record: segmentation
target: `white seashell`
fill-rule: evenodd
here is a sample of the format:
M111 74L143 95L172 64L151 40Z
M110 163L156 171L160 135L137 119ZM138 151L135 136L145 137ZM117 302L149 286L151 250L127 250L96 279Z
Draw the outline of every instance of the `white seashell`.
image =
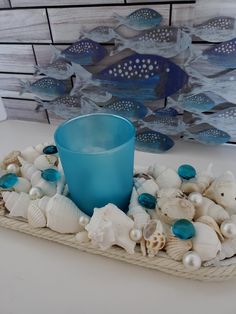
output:
M209 216L203 216L199 217L196 221L196 222L200 222L205 224L212 228L216 233L220 241L223 242L224 240L224 238L222 234L219 226L213 218Z
M162 221L166 223L172 223L174 220L179 219L187 219L192 220L195 214L195 209L193 205L190 201L186 199L176 198L160 198L158 201L158 206L156 209L157 213Z
M229 219L229 215L224 208L219 205L218 205L211 200L205 197L203 197L202 202L199 204L195 204L196 212L194 218L197 219L202 216L209 216L213 218L218 224L221 224L225 219Z
M180 188L182 182L179 176L176 172L176 171L170 168L168 168L164 166L157 164L157 163L150 167L149 166L148 173L151 174L153 176L157 184L160 189L165 188Z
M160 198L172 198L176 197L180 198L185 196L184 195L183 193L180 189L174 188L165 188L160 190L159 190L157 195L159 199Z
M148 177L150 178L146 179L142 177L137 177L139 178L134 178L134 185L137 191L138 195L142 194L143 193L148 193L156 197L158 190L159 189L157 183L152 179L154 178Z
M91 240L93 245L103 250L108 250L112 245L117 245L125 249L129 253L133 255L136 242L132 241L129 236L130 230L134 228L134 223L132 219L131 219L115 205L111 203L101 208L95 208L94 213L89 223L85 228L88 232L88 235Z
M229 258L235 255L236 253L236 238L228 238L230 239L226 239L222 244L222 247L218 257L218 260L222 260L226 258Z
M18 177L17 183L13 186L13 189L17 192L23 192L28 193L31 187L31 185L29 181L25 178L21 177Z
M31 202L28 208L27 219L28 217L28 222L32 227L37 228L41 227L41 228L46 226L46 218L44 214L41 209L40 209L38 205L38 201L36 199L35 201L31 201Z
M34 161L40 154L33 146L29 146L31 147L28 147L22 151L21 150L21 155L23 158L24 159L30 163L33 163Z
M143 232L143 236L146 242L146 245L147 253L149 257L153 257L165 246L166 240L166 236L164 230L164 228L160 220L152 220L144 227Z
M16 165L20 166L20 162L19 162L18 158L20 155L21 154L20 151L13 151L9 153L3 160L1 164L1 167L4 169L6 169L8 165L12 164L16 164Z
M201 189L199 185L195 182L197 181L189 180L188 181L184 181L181 186L181 189L183 193L188 194L192 193L193 192L197 192L201 193Z
M60 233L76 233L83 230L83 227L79 224L79 219L81 215L86 216L70 199L62 195L57 194L51 198L47 204L46 209L47 226L51 229Z
M159 163L154 163L154 164L148 167L147 173L154 177L155 179L163 172L167 169L167 167L163 165L159 165Z
M150 216L149 215L146 211L138 202L138 194L135 188L136 187L134 187L132 192L130 201L129 208L127 215L132 218L133 218L135 226L135 228L142 229L146 223L150 220Z
M32 164L26 161L21 157L19 155L18 159L22 166L20 168L22 177L23 177L27 179L31 180L32 175L39 170Z
M217 203L218 204L222 206L231 214L236 214L236 183L234 175L229 171L227 171L221 176L215 179L210 186L205 192L205 196L206 196Z
M192 249L192 241L190 240L182 240L172 235L170 235L165 246L166 253L173 259L177 261L181 261L183 258L184 254Z
M196 235L195 236L192 240L193 246L193 251L197 252L201 258L202 261L208 261L215 258L221 249L221 244L218 238L216 233L212 228L207 225L203 223L198 222L194 222L196 223L193 223L196 231Z
M52 155L39 155L34 161L34 166L38 169L43 171L49 168L55 168L53 167L57 164L58 158L56 156Z
M45 180L41 177L41 171L38 170L37 172L34 172L31 178L31 183L33 187L39 187L42 191L43 195L46 195L51 197L55 195L57 190L56 184L53 182L49 182Z
M45 142L47 143L40 143L35 146L35 150L37 151L41 154L43 154L43 149L48 146L52 144Z
M29 195L23 192L19 193L18 193L14 191L10 192L6 191L8 192L2 192L2 196L5 203L5 207L9 210L10 214L8 215L16 217L22 217L26 219L27 219L27 213L30 202L30 200Z
M86 243L90 242L90 240L88 236L88 232L85 230L82 231L78 233L77 233L75 237L78 242L81 243Z

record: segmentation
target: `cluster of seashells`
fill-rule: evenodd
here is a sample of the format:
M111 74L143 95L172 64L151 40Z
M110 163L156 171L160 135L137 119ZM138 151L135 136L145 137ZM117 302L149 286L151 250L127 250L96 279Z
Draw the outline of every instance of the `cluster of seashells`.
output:
M3 178L7 174L17 174L17 181L10 187L0 188L5 207L8 211L7 215L16 219L24 219L32 228L42 228L47 227L59 233L66 234L75 234L75 239L81 243L90 243L95 247L106 250L115 245L124 249L130 254L138 252L147 257L165 256L183 263L190 271L208 265L221 266L226 260L228 264L234 263L232 258L236 253L236 181L233 174L229 170L218 177L213 176L211 164L205 171L197 172L191 165L181 165L177 171L157 163L144 170L134 170L134 185L127 214L122 211L114 204L108 204L101 208L95 208L92 217L88 217L66 196L68 191L60 161L55 146L47 143L29 147L22 151L13 151L2 161L0 169L0 186ZM53 169L57 175L55 180L49 179L42 174L49 169Z

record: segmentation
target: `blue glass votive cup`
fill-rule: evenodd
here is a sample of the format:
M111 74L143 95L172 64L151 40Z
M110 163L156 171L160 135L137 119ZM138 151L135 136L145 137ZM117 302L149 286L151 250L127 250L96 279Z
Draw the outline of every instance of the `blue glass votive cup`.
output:
M94 207L102 207L109 203L113 203L126 213L127 211L133 184L134 151L135 143L135 129L132 123L128 120L120 116L109 114L97 113L77 117L63 123L58 127L54 135L55 141L61 161L69 191L69 196L83 212L92 217Z

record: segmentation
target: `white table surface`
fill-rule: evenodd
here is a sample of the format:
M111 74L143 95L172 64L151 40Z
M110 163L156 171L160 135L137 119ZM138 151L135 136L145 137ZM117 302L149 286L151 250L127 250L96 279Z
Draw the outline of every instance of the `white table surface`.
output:
M0 230L0 314L104 314L128 313L143 314L155 313L162 314L197 313L236 314L236 279L219 283L210 283L187 280L170 276L160 272L81 252L71 248L2 228ZM182 163L190 163L198 169L202 169L210 162L214 163L216 172L231 169L236 174L235 158L236 154L236 148L228 146L220 147L207 147L199 144L183 143L177 143L176 147L169 153L158 155L136 152L135 157L136 164L145 166L155 161L174 167ZM28 146L52 139L55 126L36 123L13 121L6 121L0 124L1 143L0 148L0 158L13 149L22 149Z

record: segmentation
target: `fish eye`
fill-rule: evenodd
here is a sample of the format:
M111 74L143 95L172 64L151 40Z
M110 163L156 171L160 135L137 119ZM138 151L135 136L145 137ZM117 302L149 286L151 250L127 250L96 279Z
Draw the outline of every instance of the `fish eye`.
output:
M221 196L224 197L224 193L221 193Z

